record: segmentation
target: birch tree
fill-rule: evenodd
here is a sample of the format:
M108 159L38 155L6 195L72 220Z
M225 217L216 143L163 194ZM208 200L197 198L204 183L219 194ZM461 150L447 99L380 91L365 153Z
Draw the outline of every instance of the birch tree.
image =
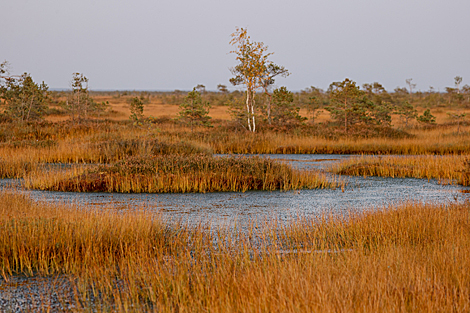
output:
M460 94L460 84L461 84L463 79L461 78L463 77L457 76L454 79L454 80L456 88L458 94Z
M264 43L251 41L250 37L247 33L247 29L241 28L237 28L235 32L230 36L232 37L230 44L236 48L230 52L236 54L236 60L240 63L231 69L232 74L236 76L230 79L230 81L234 86L239 85L244 85L246 88L246 109L247 127L250 132L256 132L255 105L255 94L256 90L263 87L268 76L268 67L270 63L267 58L273 53L267 53L267 47Z

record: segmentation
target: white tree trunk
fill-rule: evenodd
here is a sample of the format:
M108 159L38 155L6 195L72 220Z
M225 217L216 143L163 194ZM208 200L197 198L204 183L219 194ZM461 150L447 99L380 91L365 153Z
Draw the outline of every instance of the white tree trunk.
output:
M250 118L250 114L251 100L250 102L251 91L249 90L247 90L246 106L247 110L247 122L249 131L252 132L252 130Z
M256 130L255 116L254 113L254 99L252 100L253 102L251 106L251 110L252 122L252 132L254 133Z

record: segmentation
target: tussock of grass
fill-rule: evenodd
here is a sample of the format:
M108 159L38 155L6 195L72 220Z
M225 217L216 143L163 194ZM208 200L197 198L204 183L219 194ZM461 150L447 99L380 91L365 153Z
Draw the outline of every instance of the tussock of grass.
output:
M45 275L60 273L68 275L73 285L71 299L75 301L77 310L89 310L92 306L104 311L213 312L300 312L321 312L466 311L470 305L470 258L470 208L468 203L436 206L428 205L406 204L363 214L353 214L348 218L303 219L283 228L268 224L255 244L249 240L252 234L237 233L230 236L238 241L218 240L215 245L212 236L202 228L190 229L178 225L166 226L159 219L140 211L116 214L111 212L97 213L79 209L38 204L20 195L0 193L0 264L3 275L7 278L12 274ZM225 238L224 231L219 231L219 238Z
M91 148L96 148L99 150L99 154L103 162L106 162L120 160L130 156L149 155L162 155L185 154L203 154L210 155L213 153L208 149L196 144L183 141L172 143L155 139L145 140L147 139L115 139L101 142L91 146Z
M470 171L468 163L468 156L463 155L433 156L405 156L363 157L344 160L337 164L333 165L331 170L335 173L344 175L367 176L394 177L407 177L433 179L438 179L442 183L451 183L454 181L466 186L469 184L468 174Z
M193 192L239 191L256 190L287 190L309 188L335 188L338 184L335 180L327 179L326 175L311 171L304 171L294 170L288 165L271 160L260 158L239 158L231 157L217 158L202 154L195 155L165 155L138 157L131 157L110 165L103 165L92 171L77 170L61 173L38 171L27 177L25 184L27 188L44 190L90 192L97 191L108 192L138 193Z

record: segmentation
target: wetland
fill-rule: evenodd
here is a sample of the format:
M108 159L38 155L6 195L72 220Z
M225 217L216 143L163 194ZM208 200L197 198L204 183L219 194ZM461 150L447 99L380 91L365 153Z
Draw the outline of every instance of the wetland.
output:
M464 203L470 196L466 191L470 188L458 184L457 180L440 181L436 178L384 177L358 175L354 176L345 175L339 176L329 172L342 162L352 162L358 156L350 155L312 154L272 154L268 155L256 155L257 158L276 160L299 171L324 175L325 179L333 182L337 185L334 189L329 186L311 189L304 188L289 190L253 191L249 190L244 192L164 193L68 192L29 190L22 190L34 200L55 204L74 204L98 210L102 208L120 210L130 210L134 207L142 207L160 214L169 220L178 220L191 223L209 222L212 226L247 225L273 218L285 222L294 221L299 218L319 216L323 214L346 214L351 211L372 210L403 202L441 204L452 202ZM13 180L1 180L3 186L14 184ZM252 155L229 156L246 159ZM220 158L227 158L227 155L216 155Z
M267 311L353 311L360 307L372 312L377 305L390 312L402 307L424 311L463 309L469 306L470 215L468 177L468 157L470 153L469 124L449 125L441 113L436 126L414 126L382 136L335 136L335 126L321 119L314 124L280 131L263 124L256 135L237 128L230 121L213 120L214 128L186 126L171 118L150 118L136 124L121 119L27 123L20 126L8 121L0 123L0 251L1 257L0 310L101 311L248 311L263 307Z

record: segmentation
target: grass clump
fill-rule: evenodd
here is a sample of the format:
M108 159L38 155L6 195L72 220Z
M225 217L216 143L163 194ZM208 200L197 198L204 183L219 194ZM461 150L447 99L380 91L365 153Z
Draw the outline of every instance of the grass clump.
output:
M470 158L468 158L464 161L464 165L463 168L461 172L462 173L460 178L459 183L465 186L470 186Z
M38 163L33 161L27 160L23 158L13 159L0 158L0 179L9 178L21 178L25 175L38 167Z
M2 191L0 195L0 256L1 273L5 276L17 274L32 275L48 275L64 273L76 273L89 267L106 266L138 253L156 251L163 254L172 249L172 242L178 233L170 227L163 224L159 218L141 210L121 214L97 213L70 207L43 205L34 202L26 196ZM182 234L183 229L177 230Z
M185 155L178 154L174 155L158 155L136 156L107 165L102 165L92 170L75 170L59 173L38 171L28 177L25 184L27 188L44 190L90 192L96 191L105 192L139 193L198 192L265 190L287 190L309 188L334 188L339 184L333 179L327 179L326 175L311 171L302 171L296 170L285 164L262 158L215 157L202 154Z
M123 159L130 156L149 155L162 155L185 154L200 154L211 155L212 151L208 148L192 143L185 141L171 142L155 139L132 139L120 138L118 139L108 140L91 145L90 148L97 149L101 159L104 162L111 162Z
M331 171L335 173L343 175L366 176L395 177L407 177L433 179L437 179L442 183L448 183L457 182L466 186L468 185L468 156L464 155L458 155L436 156L425 155L423 156L388 156L380 157L364 156L357 158L346 159L332 166Z
M116 213L109 211L94 212L77 208L40 204L20 195L1 192L0 200L0 268L5 279L17 274L32 276L62 274L69 278L71 302L77 311L156 312L200 312L204 311L217 312L387 312L406 311L415 312L466 311L470 304L470 258L470 204L428 205L408 203L373 212L352 214L348 217L305 218L283 227L273 221L262 227L256 241L251 241L254 233L227 233L223 230L208 231L202 227L189 228L178 224L171 226L164 224L160 218L140 210Z

